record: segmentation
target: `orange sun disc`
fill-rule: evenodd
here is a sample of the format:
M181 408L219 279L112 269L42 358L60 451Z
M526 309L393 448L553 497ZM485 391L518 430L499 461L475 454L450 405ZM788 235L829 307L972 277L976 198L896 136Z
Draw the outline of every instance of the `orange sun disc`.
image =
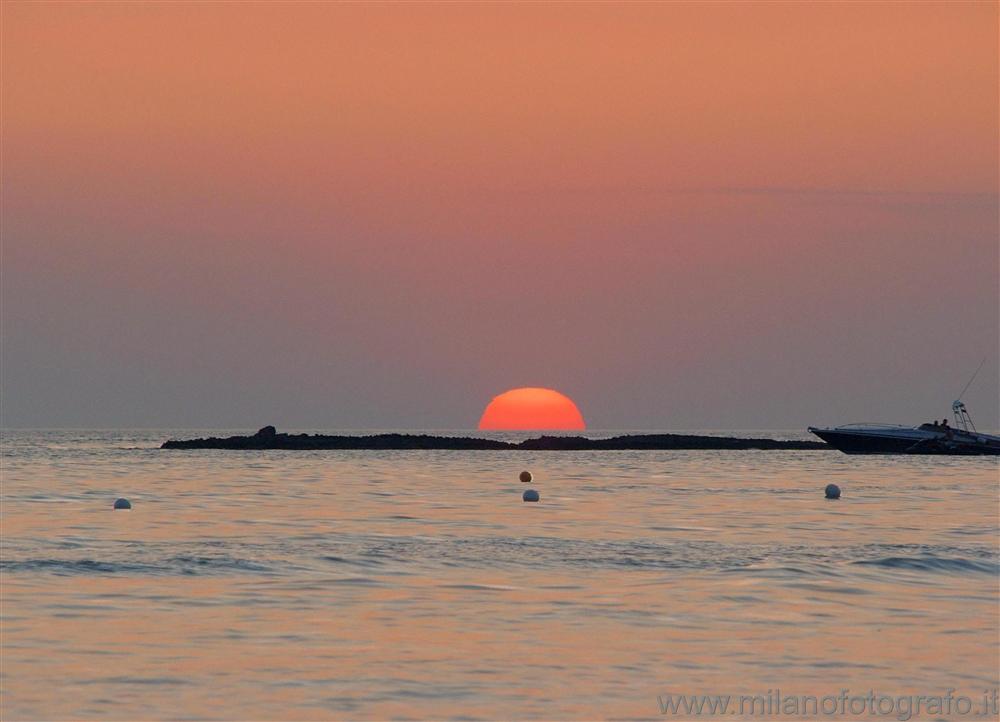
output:
M586 426L582 415L574 402L568 397L552 389L528 387L507 391L495 397L487 406L483 413L478 426L479 430L584 430Z

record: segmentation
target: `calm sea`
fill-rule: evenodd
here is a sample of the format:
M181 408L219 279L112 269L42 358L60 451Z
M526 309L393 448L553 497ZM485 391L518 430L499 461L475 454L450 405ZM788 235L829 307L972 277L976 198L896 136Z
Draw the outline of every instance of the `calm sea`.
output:
M229 431L144 430L140 431L5 431L2 440L2 716L3 720L304 719L662 719L660 701L666 694L797 695L944 695L950 688L976 703L1000 683L998 461L990 458L853 457L834 452L298 452L160 451L161 441ZM520 470L531 470L542 503L522 504ZM831 481L842 487L842 500L826 501L822 489ZM111 511L119 496L132 500L132 511ZM971 719L921 712L917 718Z

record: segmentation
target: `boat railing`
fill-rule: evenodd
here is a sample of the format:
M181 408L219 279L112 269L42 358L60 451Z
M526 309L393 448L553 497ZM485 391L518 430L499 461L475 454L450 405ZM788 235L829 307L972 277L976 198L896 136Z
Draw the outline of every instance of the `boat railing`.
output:
M912 430L920 427L918 427L896 424L873 422L857 422L855 423L845 424L835 428L887 428L905 430Z

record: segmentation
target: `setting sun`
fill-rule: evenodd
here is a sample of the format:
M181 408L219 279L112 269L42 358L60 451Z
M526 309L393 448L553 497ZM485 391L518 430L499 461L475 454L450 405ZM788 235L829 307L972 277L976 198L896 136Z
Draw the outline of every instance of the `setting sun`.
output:
M582 415L574 402L568 397L552 389L529 387L510 390L497 396L488 404L479 422L478 428L482 430L584 430L586 426Z

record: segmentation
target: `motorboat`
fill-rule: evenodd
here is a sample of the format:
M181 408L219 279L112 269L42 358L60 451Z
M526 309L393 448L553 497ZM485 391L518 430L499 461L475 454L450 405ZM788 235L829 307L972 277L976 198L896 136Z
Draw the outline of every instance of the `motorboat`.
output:
M914 427L886 424L861 423L827 428L808 427L809 431L840 451L849 454L933 454L956 455L1000 455L1000 436L983 433L977 430L963 402L958 400L952 404L955 426L949 425L947 418L941 422L924 423Z

